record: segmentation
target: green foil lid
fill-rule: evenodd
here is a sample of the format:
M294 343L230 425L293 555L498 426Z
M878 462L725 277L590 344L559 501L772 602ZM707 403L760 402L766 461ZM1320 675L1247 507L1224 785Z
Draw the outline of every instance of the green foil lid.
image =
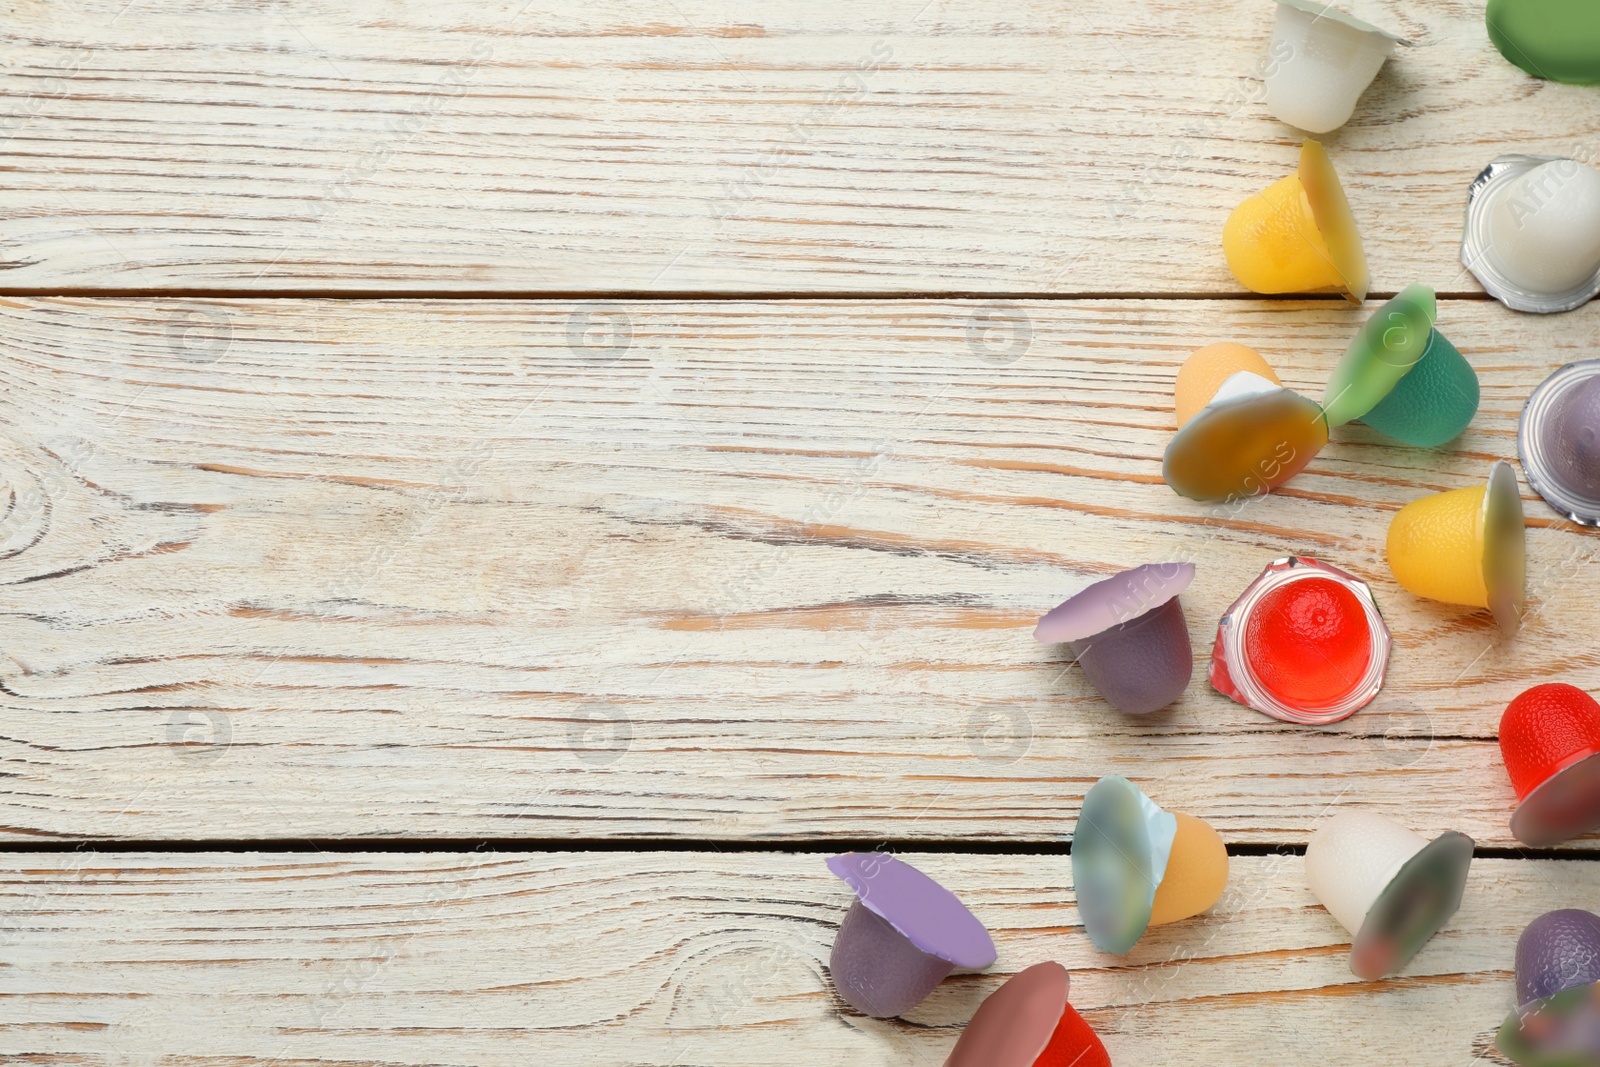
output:
M1366 415L1378 405L1421 359L1428 346L1437 312L1434 290L1424 285L1412 284L1374 313L1356 334L1329 381L1322 404L1329 427L1340 426Z
M1508 60L1534 76L1554 81L1581 84L1600 84L1600 4L1593 0L1488 0L1486 22L1489 37Z

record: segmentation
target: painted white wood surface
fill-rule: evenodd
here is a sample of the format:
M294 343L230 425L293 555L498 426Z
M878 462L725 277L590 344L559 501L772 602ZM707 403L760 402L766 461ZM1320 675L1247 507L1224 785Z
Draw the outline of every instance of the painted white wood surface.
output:
M1557 679L1600 690L1593 634L1596 533L1572 528L1528 496L1531 616L1515 641L1503 641L1486 615L1411 598L1388 575L1383 546L1388 518L1409 499L1480 480L1493 459L1515 457L1515 419L1529 388L1560 363L1591 356L1600 305L1559 319L1520 316L1484 301L1445 301L1439 324L1479 369L1483 411L1452 447L1410 451L1352 425L1284 491L1232 508L1182 501L1159 478L1175 368L1194 346L1224 338L1256 344L1290 383L1315 395L1363 312L1335 301L588 303L28 299L0 304L0 421L9 504L5 519L0 825L10 838L603 837L1063 840L1087 784L1112 771L1145 783L1161 803L1210 818L1231 842L1297 843L1336 799L1370 801L1432 833L1451 827L1503 846L1513 797L1493 738L1503 706L1527 685ZM1285 726L1226 701L1203 680L1217 617L1267 561L1292 552L1315 554L1369 579L1396 639L1387 689L1370 709L1324 730ZM1194 558L1200 575L1185 597L1197 677L1172 711L1132 721L1100 702L1063 652L1031 640L1036 615L1088 582L1134 562Z
M6 6L0 40L0 284L15 288L595 291L1237 292L1219 254L1220 227L1231 207L1292 168L1299 134L1265 114L1260 76L1273 14L1268 0L1059 0L831 2L473 0L207 4L192 0L26 0ZM1445 290L1476 290L1456 257L1465 187L1490 158L1505 151L1559 152L1600 160L1592 90L1537 82L1503 60L1486 38L1482 0L1368 0L1360 10L1422 43L1386 66L1348 126L1327 138L1366 234L1379 291L1420 280Z
M1512 962L1516 935L1537 913L1600 898L1600 865L1584 861L1478 860L1460 913L1396 978L1363 984L1349 972L1347 936L1305 890L1300 856L1234 858L1229 889L1213 914L1155 930L1123 959L1095 953L1077 923L1066 857L933 855L908 858L955 890L993 932L1001 955L991 974L953 976L902 1021L867 1020L837 1000L825 967L835 928L852 896L815 855L663 853L559 855L83 855L0 856L6 942L0 976L0 1054L7 1062L222 1067L340 1063L349 1067L543 1064L552 1067L784 1067L801 1064L937 1067L982 998L1018 969L1052 958L1072 971L1071 1001L1100 1033L1119 1067L1182 1063L1465 1067L1501 1063L1488 1044L1513 1000Z

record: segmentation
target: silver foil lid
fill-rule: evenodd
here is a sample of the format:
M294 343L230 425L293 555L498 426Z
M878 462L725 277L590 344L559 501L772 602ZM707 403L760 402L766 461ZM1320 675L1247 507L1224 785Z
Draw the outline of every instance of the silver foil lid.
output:
M1513 310L1537 313L1555 313L1569 311L1584 305L1600 293L1600 268L1589 278L1574 288L1557 294L1526 289L1511 281L1497 268L1494 260L1491 224L1494 207L1498 199L1515 180L1539 166L1568 159L1562 156L1509 154L1496 158L1473 181L1468 192L1461 256L1462 263L1477 279L1488 293ZM1568 160L1576 166L1584 166L1576 160Z

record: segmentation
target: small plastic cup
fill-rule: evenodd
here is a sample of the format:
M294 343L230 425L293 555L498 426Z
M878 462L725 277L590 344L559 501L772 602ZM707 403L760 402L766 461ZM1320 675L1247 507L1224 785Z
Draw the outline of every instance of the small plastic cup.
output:
M1359 232L1337 175L1321 143L1308 138L1303 142L1297 171L1235 207L1224 226L1223 247L1230 270L1244 287L1262 294L1294 292L1340 292L1357 304L1364 300L1369 287L1369 272Z
M1328 442L1328 425L1318 404L1254 371L1242 370L1230 375L1202 410L1186 421L1170 441L1163 458L1163 477L1175 493L1206 503L1244 500L1270 492L1303 470Z
M1091 585L1045 614L1036 626L1035 639L1043 644L1067 643L1085 674L1106 701L1127 714L1147 714L1170 704L1182 695L1193 673L1193 652L1178 595L1193 581L1194 565L1187 563L1143 564Z
M1480 390L1477 374L1456 348L1433 327L1438 307L1433 289L1414 283L1374 313L1357 333L1331 377L1322 404L1331 428L1359 419L1396 440L1418 447L1432 447L1453 439L1465 429L1478 409Z
M1575 309L1600 294L1600 171L1573 159L1557 156L1512 154L1498 157L1475 179L1469 189L1461 259L1488 293L1514 310L1551 314Z
M1553 509L1578 525L1600 526L1600 359L1568 364L1555 372L1533 391L1522 412L1518 437L1519 454L1528 483Z
M1127 954L1151 925L1163 925L1197 915L1213 907L1226 887L1229 861L1221 837L1209 824L1193 816L1165 812L1125 778L1116 775L1100 778L1085 796L1072 840L1071 861L1079 912L1089 938L1098 950L1118 955Z
M830 958L830 972L839 995L855 1009L873 1018L898 1016L919 1004L953 969L982 970L997 959L993 941L981 923L950 892L911 865L883 853L851 853L826 859L829 869L853 889L857 897L838 929Z
M1524 520L1515 475L1508 463L1496 461L1484 485L1434 494L1406 504L1391 520L1387 538L1387 556L1392 573L1401 585L1417 596L1453 604L1490 609L1500 627L1512 633L1519 626L1524 600L1525 567Z
M1279 0L1269 54L1271 61L1265 80L1267 110L1276 118L1311 133L1321 134L1334 130L1348 122L1359 99L1399 43L1410 44L1402 38L1312 0Z
M1305 725L1322 725L1343 720L1370 703L1383 687L1392 638L1367 584L1343 570L1310 558L1291 556L1272 561L1220 618L1209 677L1213 687L1235 701L1281 721Z
M1110 1058L1101 1040L1069 1003L1070 976L1060 964L1046 961L1021 971L983 1001L944 1064L949 1067L1111 1067Z
M1584 690L1565 683L1547 683L1530 688L1510 702L1500 721L1499 743L1504 763L1519 801L1510 823L1515 838L1532 847L1548 847L1600 827L1600 704Z
M1581 909L1563 909L1545 913L1531 922L1521 935L1516 949L1515 970L1518 1008L1507 1017L1496 1037L1497 1049L1518 1063L1569 1067L1600 1062L1600 916Z
M1281 387L1282 383L1275 371L1254 348L1231 342L1219 342L1198 349L1181 366L1176 378L1174 392L1174 409L1180 429L1209 405L1225 383L1234 375L1241 372L1251 373Z
M1459 908L1473 852L1473 839L1452 830L1431 841L1391 819L1371 812L1349 811L1334 815L1313 834L1305 855L1306 876L1312 893L1353 938L1349 967L1360 978L1373 980L1401 969Z

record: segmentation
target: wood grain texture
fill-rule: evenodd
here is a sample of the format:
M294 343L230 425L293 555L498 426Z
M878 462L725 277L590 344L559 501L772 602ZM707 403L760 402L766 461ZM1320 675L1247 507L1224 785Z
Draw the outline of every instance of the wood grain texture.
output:
M1265 114L1260 81L1273 7L1262 0L955 4L939 0L893 0L872 6L792 0L754 6L717 0L574 4L543 0L308 2L217 6L192 0L18 0L7 5L0 84L0 284L15 289L248 289L529 291L841 291L1077 293L1237 292L1218 249L1221 224L1232 206L1293 168L1298 134ZM1491 157L1512 150L1599 157L1592 90L1535 81L1503 60L1486 38L1481 0L1370 0L1360 10L1420 41L1382 72L1349 125L1327 138L1366 236L1379 291L1421 280L1444 290L1474 290L1456 255L1466 185Z
M1600 889L1600 863L1477 860L1460 913L1397 977L1363 984L1348 971L1348 937L1305 889L1300 856L1234 858L1229 888L1213 914L1152 930L1126 958L1095 953L1078 923L1065 857L909 856L958 894L994 934L1000 957L990 973L954 975L903 1020L867 1020L837 1000L825 967L836 927L852 897L815 855L677 854L507 856L487 855L80 855L0 857L7 965L0 967L0 1053L11 1063L244 1067L508 1065L537 1060L552 1067L773 1067L803 1063L937 1067L982 999L1017 969L1054 958L1072 971L1071 1002L1100 1033L1119 1067L1193 1062L1250 1065L1499 1064L1491 1034L1513 1005L1512 956L1520 929L1544 910L1593 902Z
M1340 302L734 303L621 304L13 299L0 306L4 512L0 822L6 835L136 839L384 836L1063 839L1089 782L1115 771L1145 783L1163 804L1210 818L1231 842L1300 843L1331 802L1361 799L1403 814L1421 830L1461 829L1485 844L1507 845L1512 794L1494 741L1500 711L1524 687L1556 678L1600 690L1600 663L1592 646L1596 534L1568 526L1528 493L1531 616L1515 641L1503 640L1486 615L1411 598L1390 579L1383 548L1388 518L1409 499L1481 480L1493 458L1514 458L1516 413L1532 385L1559 364L1590 355L1600 306L1556 319L1515 315L1490 302L1446 301L1439 324L1480 370L1482 413L1451 448L1410 451L1353 425L1283 491L1235 506L1204 506L1175 497L1159 477L1175 368L1195 345L1226 337L1257 345L1290 383L1314 395L1363 313ZM1362 714L1323 730L1285 726L1224 700L1204 682L1216 619L1262 565L1291 551L1316 555L1369 579L1397 640L1386 691ZM1036 616L1083 585L1133 563L1188 558L1200 567L1186 604L1197 676L1171 711L1132 721L1100 702L1063 651L1031 640Z

